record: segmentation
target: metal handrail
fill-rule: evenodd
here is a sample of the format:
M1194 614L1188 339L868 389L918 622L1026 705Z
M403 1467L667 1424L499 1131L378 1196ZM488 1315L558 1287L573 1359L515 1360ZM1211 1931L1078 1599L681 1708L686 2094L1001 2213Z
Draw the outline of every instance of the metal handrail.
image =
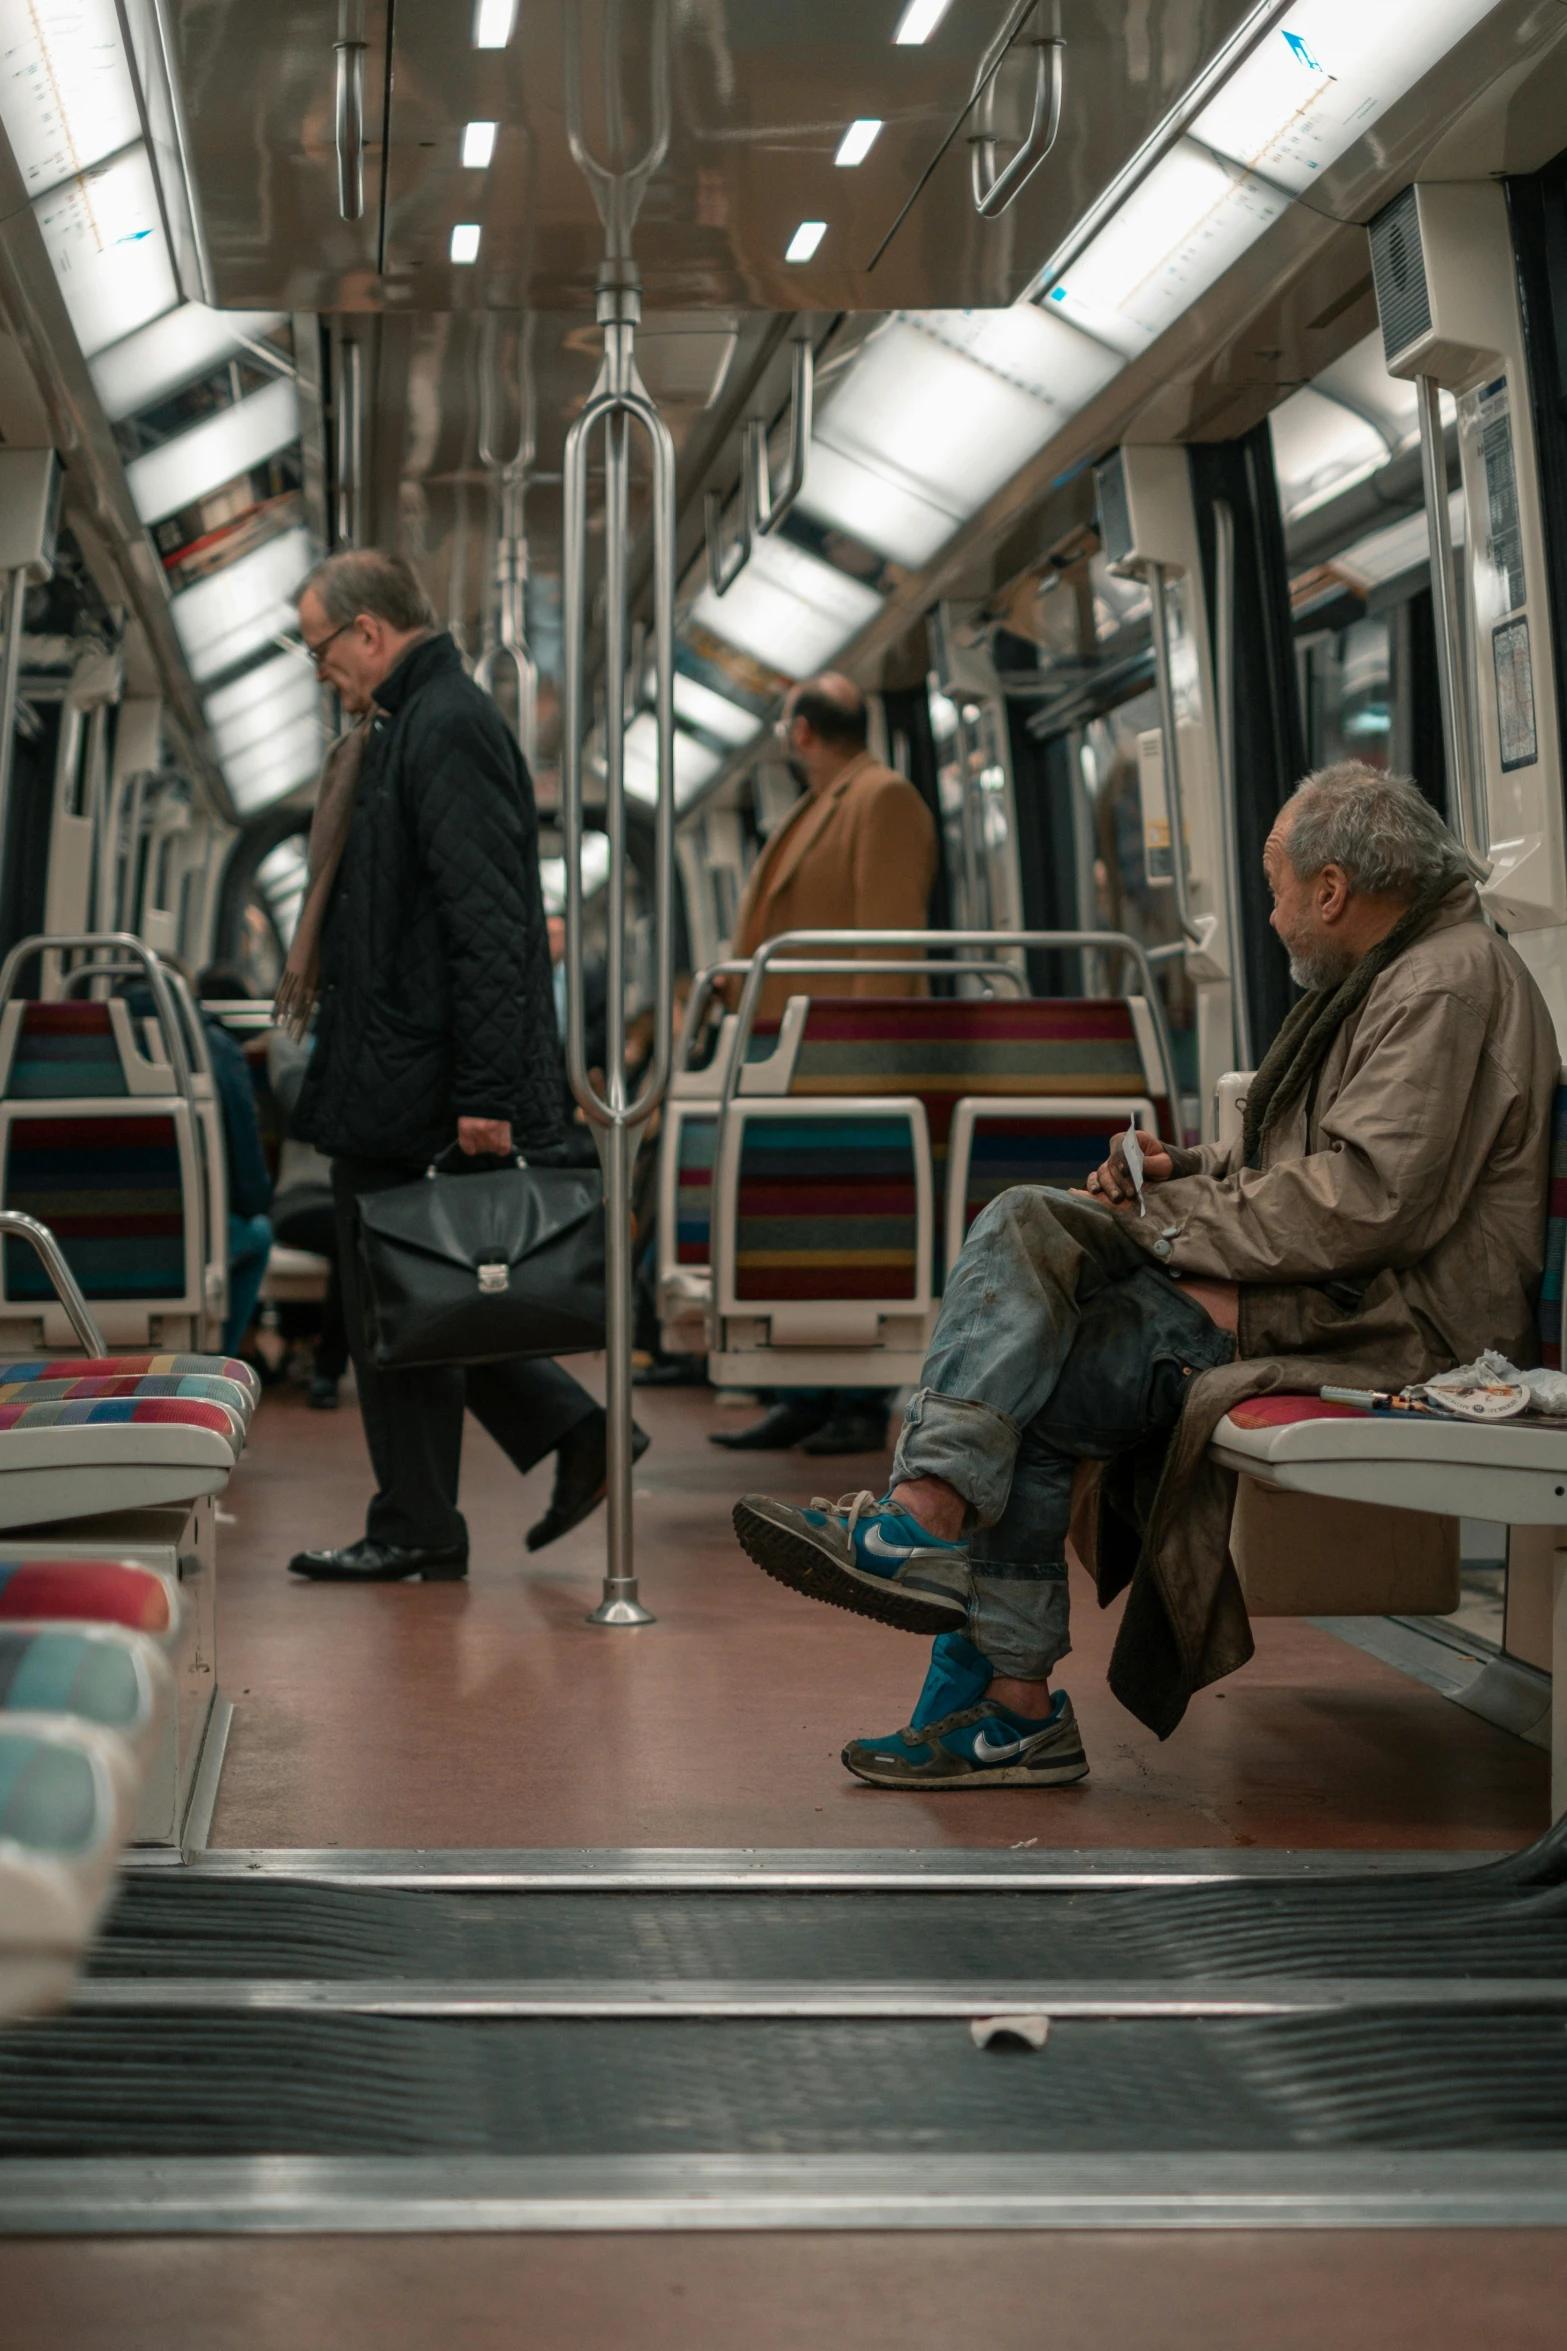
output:
M995 170L996 138L992 126L997 78L994 74L986 81L982 105L983 130L970 138L971 182L976 212L984 219L996 218L1009 207L1052 150L1059 133L1063 102L1065 41L1057 37L1036 37L1029 45L1036 51L1035 86L1031 124L1022 144L999 176ZM1015 34L1006 49L1019 45Z
M481 328L478 457L491 481L495 497L495 540L490 599L486 601L481 649L473 667L473 679L494 701L497 668L504 662L511 668L516 698L518 740L530 767L536 756L538 672L527 641L525 601L527 572L526 499L536 448L536 406L531 351L536 313L528 312L518 340L519 414L516 446L505 459L496 453L498 327L493 316L486 316Z
M740 518L737 535L726 554L722 542L722 513L726 502L722 491L709 489L704 498L704 518L709 586L716 597L723 598L748 564L752 550L753 530L753 474L748 460L742 466L742 477L738 491ZM750 425L746 429L745 448L749 449Z
M1417 376L1421 455L1436 643L1439 691L1451 804L1459 837L1478 881L1489 878L1491 867L1483 852L1483 824L1476 783L1468 677L1457 597L1447 483L1446 447L1440 407L1441 387L1435 377Z
M603 333L603 362L588 402L567 435L563 467L563 686L561 808L566 870L567 1073L574 1097L598 1133L606 1200L607 1559L602 1602L587 1621L620 1627L652 1621L638 1596L633 1554L631 1353L633 1326L631 1191L636 1131L652 1116L668 1086L673 1022L675 455L672 438L636 367L634 341L640 314L639 279L630 240L647 181L667 153L670 126L667 0L653 0L651 130L641 157L607 165L591 154L583 134L580 0L569 0L565 10L565 114L570 152L589 183L607 237L595 308ZM642 1084L631 1098L626 1089L626 807L624 777L629 668L640 665L630 620L629 543L630 440L634 426L647 434L651 469L657 782L653 905L655 978L653 1047ZM600 426L604 441L604 828L608 838L605 1091L594 1088L586 1063L582 944L583 745L586 721L588 449ZM605 115L618 148L621 120L619 5L609 0L604 51Z
M0 1015L10 1002L21 967L35 954L84 950L108 950L145 974L169 1048L170 1060L180 1092L193 1101L190 1063L185 1039L166 971L157 955L132 934L116 932L97 933L39 934L18 941L0 966Z
M51 1230L38 1220L19 1211L0 1209L0 1235L12 1234L31 1243L88 1358L101 1359L108 1353L106 1343L92 1316L90 1308L65 1259Z
M672 1067L672 1082L688 1072L690 1047L705 1018L719 980L746 975L750 968L750 958L732 958L707 966L694 973ZM1011 980L1021 997L1028 994L1025 975L1013 964L997 959L973 959L956 966L932 965L928 958L888 959L877 956L873 967L878 975L923 976L955 970ZM866 958L845 956L836 958L778 959L770 965L770 976L852 976L865 973Z
M790 432L788 467L782 491L774 491L769 457L767 427L759 418L747 425L749 490L753 531L764 537L775 531L802 493L806 477L814 419L814 349L806 332L794 340L791 380Z
M1215 711L1219 753L1221 826L1223 837L1230 957L1233 1046L1239 1067L1253 1067L1250 1008L1241 926L1241 882L1235 797L1237 786L1236 662L1236 538L1233 512L1227 500L1214 500L1215 552Z
M1165 792L1171 840L1171 873L1177 922L1186 939L1202 944L1202 935L1192 916L1187 886L1185 821L1178 735L1178 716L1175 702L1165 584L1171 568L1157 560L1148 560L1142 568L1150 591L1152 635L1163 753Z
M364 113L366 49L363 0L341 0L339 37L333 45L336 65L335 112L335 137L340 217L346 221L358 221L364 215Z

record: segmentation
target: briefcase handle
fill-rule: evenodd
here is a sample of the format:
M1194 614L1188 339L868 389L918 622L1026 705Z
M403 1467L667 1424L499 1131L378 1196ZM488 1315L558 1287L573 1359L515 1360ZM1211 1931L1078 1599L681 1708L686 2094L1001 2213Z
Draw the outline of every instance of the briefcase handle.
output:
M438 1174L468 1172L476 1173L495 1172L506 1167L525 1168L528 1163L520 1152L509 1154L463 1154L462 1158L466 1161L466 1170L460 1167L444 1168L443 1163L460 1151L460 1143L455 1139L442 1150L437 1153L425 1170L426 1180L434 1180Z

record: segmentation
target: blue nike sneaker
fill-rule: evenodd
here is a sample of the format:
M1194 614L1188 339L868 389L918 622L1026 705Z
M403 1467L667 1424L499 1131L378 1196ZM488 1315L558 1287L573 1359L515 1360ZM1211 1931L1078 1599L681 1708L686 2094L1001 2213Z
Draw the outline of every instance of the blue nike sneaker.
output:
M1089 1766L1069 1696L1058 1689L1044 1720L1030 1720L986 1697L942 1717L881 1738L850 1741L841 1757L849 1772L875 1787L928 1790L987 1787L1046 1787L1070 1784L1087 1777Z
M969 1596L969 1553L966 1541L942 1541L884 1499L863 1491L831 1503L819 1497L806 1509L757 1495L742 1497L732 1515L741 1546L765 1572L794 1590L899 1629L940 1634L966 1621Z

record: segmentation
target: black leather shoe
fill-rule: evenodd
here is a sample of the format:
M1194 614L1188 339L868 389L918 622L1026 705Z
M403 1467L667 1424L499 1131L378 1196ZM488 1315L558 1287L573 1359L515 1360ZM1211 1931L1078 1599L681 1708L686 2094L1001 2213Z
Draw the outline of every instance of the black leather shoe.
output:
M811 1436L801 1442L800 1451L811 1456L846 1455L880 1452L886 1448L889 1414L886 1407L855 1405L837 1407Z
M570 1431L557 1450L555 1484L549 1509L525 1536L527 1551L537 1552L576 1527L604 1500L607 1489L607 1422L602 1410ZM647 1434L633 1423L633 1461L640 1459L651 1441Z
M828 1408L815 1398L807 1400L781 1400L771 1406L760 1421L743 1430L709 1432L709 1442L728 1450L786 1450L796 1446L823 1426L828 1417Z
M306 1399L308 1408L319 1411L334 1411L340 1408L338 1379L316 1374L310 1381Z
M404 1580L443 1581L463 1580L467 1574L467 1551L458 1548L422 1549L378 1543L367 1537L343 1548L300 1552L289 1561L289 1573L314 1581L372 1583Z

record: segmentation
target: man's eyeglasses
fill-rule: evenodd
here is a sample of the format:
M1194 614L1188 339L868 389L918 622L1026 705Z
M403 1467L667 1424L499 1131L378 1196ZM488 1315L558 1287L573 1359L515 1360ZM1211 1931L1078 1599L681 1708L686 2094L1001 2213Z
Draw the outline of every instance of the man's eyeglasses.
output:
M350 621L333 630L327 637L313 644L305 642L304 649L313 663L319 676L323 657L335 640L354 624Z

